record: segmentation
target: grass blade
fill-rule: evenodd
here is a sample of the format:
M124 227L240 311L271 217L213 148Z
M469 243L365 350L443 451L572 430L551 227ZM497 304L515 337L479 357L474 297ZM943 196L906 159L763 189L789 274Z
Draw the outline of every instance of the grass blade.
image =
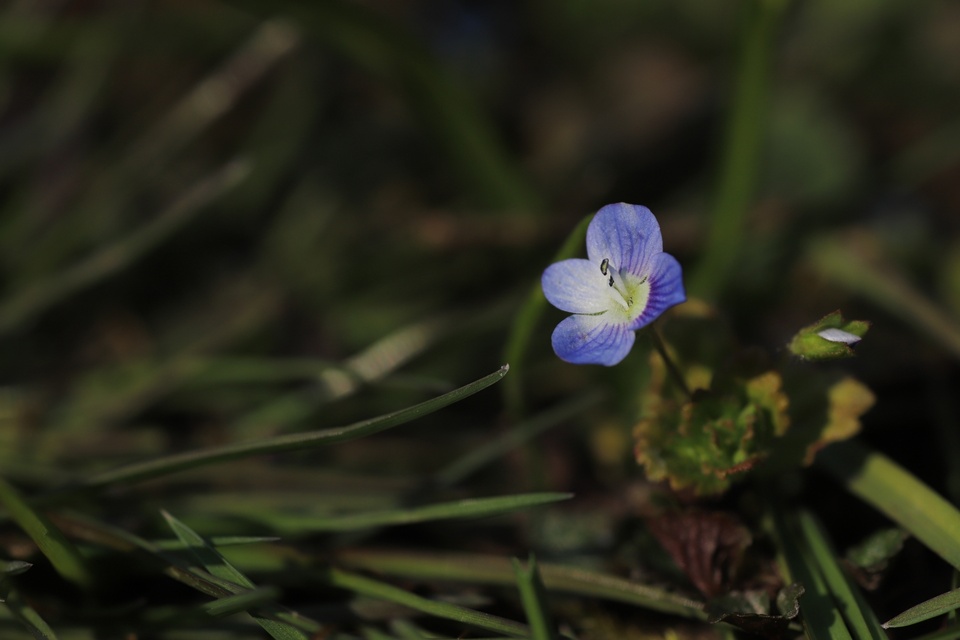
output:
M806 590L801 601L801 611L805 635L810 640L847 640L853 637L831 597L830 590L821 572L817 570L817 564L797 527L795 522L789 521L781 510L774 508L770 522L773 534L778 543L781 564L788 581L802 584Z
M892 628L909 626L960 608L960 589L955 589L930 599L906 610L882 624L883 628Z
M545 591L535 559L532 554L526 568L515 558L512 562L522 602L531 630L531 640L558 640L556 628L549 614L546 604Z
M64 491L70 492L82 489L95 489L118 484L128 484L171 474L185 470L256 455L306 450L315 447L340 443L371 435L427 415L485 389L503 378L509 369L507 364L497 371L455 390L416 405L391 413L342 427L287 435L189 452L129 465L94 476Z
M817 463L851 492L882 512L954 567L960 569L960 538L956 535L960 528L960 511L906 470L882 454L852 440L830 446L817 455Z
M801 511L796 516L801 533L813 559L850 630L855 638L874 640L887 640L879 622L860 593L853 587L840 566L821 526L809 512Z
M180 541L187 545L192 554L201 565L214 576L228 580L250 590L237 595L248 596L257 586L244 575L234 567L201 536L168 513L163 512L163 516ZM248 612L260 626L276 640L307 640L307 636L299 630L285 623L265 617L258 612ZM276 606L264 609L268 613L275 613Z
M0 560L0 581L7 577L21 574L30 569L34 565L23 561L10 561Z
M431 553L358 549L339 552L336 557L339 562L348 566L411 579L450 581L492 585L511 586L515 584L514 570L509 560L501 557L484 555ZM603 573L553 564L542 564L538 567L546 590L575 594L586 597L615 601L699 620L707 620L703 604L671 592Z
M574 494L558 493L534 493L488 498L468 499L452 502L411 508L359 513L328 517L313 517L298 515L271 519L271 524L281 530L322 532L349 531L377 527L418 523L439 520L486 517L569 499Z
M93 584L93 578L87 569L86 564L78 549L65 537L61 531L50 522L44 514L31 507L14 487L0 477L0 501L6 508L12 518L34 542L42 553L51 563L58 573L66 579L83 588L90 588Z
M744 225L759 173L763 142L765 110L770 90L770 61L776 34L787 2L780 0L753 1L742 4L744 13L734 98L727 121L716 197L711 216L711 227L705 253L690 281L689 289L695 296L717 298L729 281L740 257Z
M35 610L26 603L15 589L0 590L3 602L17 621L28 630L35 640L57 640L57 636L52 629Z
M457 605L429 600L401 588L358 575L333 568L328 571L327 577L330 584L360 594L396 603L427 614L463 623L468 625L517 637L528 637L530 632L528 627L519 623Z
M210 616L220 617L248 611L275 603L281 594L280 588L271 586L254 588L236 595L217 599L202 606Z

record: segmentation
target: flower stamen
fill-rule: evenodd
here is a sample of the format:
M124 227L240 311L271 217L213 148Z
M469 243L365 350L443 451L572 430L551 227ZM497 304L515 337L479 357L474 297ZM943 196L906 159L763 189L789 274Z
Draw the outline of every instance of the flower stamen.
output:
M625 310L629 310L633 303L632 297L627 295L627 288L618 269L611 268L609 258L604 258L600 264L600 269L602 274L608 276L608 285L612 290L612 298Z

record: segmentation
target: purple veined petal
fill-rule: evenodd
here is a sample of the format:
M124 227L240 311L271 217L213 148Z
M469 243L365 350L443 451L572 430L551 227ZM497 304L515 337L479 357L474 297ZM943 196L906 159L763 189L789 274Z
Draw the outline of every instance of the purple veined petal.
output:
M618 269L643 277L649 269L649 260L655 255L662 252L662 236L658 222L650 210L644 206L622 203L603 206L589 224L586 236L587 252L589 260L598 264L605 258L609 258Z
M558 357L567 362L574 364L597 364L612 366L623 360L629 352L635 340L635 334L622 324L608 324L601 315L573 315L560 322L555 329L551 339L553 348Z
M685 301L686 297L682 276L682 269L678 261L672 256L666 253L660 253L652 257L649 277L650 289L649 296L646 307L641 315L629 325L629 329L636 330L650 323L658 317L669 308Z
M610 295L605 289L605 281L598 264L594 264L584 259L569 259L550 265L544 272L541 279L542 288L545 296L552 305L565 312L587 314L600 313L609 309L611 302Z

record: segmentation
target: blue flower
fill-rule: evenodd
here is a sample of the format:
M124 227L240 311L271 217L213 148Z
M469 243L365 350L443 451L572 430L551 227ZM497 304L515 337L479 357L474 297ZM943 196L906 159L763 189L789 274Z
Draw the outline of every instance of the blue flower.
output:
M573 364L599 364L611 366L623 360L632 348L636 331L653 321L667 309L686 300L681 267L674 257L663 252L661 232L656 218L647 207L620 203L602 207L588 226L586 237L588 259L569 259L549 266L542 275L542 289L548 301L561 310L575 314L560 322L552 334L552 347L560 358Z

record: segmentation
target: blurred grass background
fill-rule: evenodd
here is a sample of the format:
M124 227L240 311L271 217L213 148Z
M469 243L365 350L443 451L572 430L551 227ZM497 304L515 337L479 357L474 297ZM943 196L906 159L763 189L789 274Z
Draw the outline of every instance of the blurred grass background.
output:
M956 434L960 296L960 8L955 2L596 1L215 2L11 0L0 12L0 470L26 492L42 491L121 464L196 448L350 423L430 398L498 368L516 315L542 270L583 216L612 201L651 206L663 226L665 248L684 264L692 292L717 302L742 342L777 349L799 328L837 308L875 323L852 368L881 398L866 433L955 500L960 497L960 436ZM440 477L438 495L449 499L532 490L575 491L597 501L550 528L544 519L493 520L480 540L467 528L405 529L385 541L520 554L604 545L637 477L624 433L600 427L613 411L584 396L546 422L568 427L541 437L539 459L515 453L463 474L447 465L518 426L494 389L406 428L350 445L275 459L245 459L74 505L141 534L166 530L161 507L206 535L287 535L312 541L302 553L327 553L343 541L315 540L321 519L332 512L395 507ZM550 310L536 323L515 375L532 414L597 381L616 386L609 372L565 366L549 350L549 331L562 314ZM753 60L757 94L740 104L742 72ZM247 561L275 571L290 558L267 551ZM8 557L21 536L3 528Z

